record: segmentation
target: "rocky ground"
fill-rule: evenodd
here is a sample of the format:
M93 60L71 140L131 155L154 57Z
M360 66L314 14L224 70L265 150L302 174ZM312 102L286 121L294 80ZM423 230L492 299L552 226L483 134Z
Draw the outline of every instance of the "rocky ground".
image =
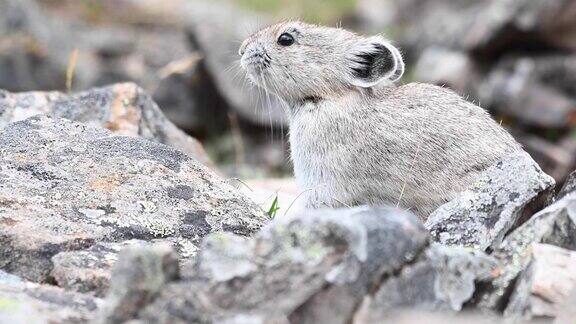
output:
M88 12L75 1L0 1L0 89L0 139L0 322L5 323L406 323L489 323L502 320L572 323L576 310L576 177L572 128L576 97L573 80L576 10L572 1L461 1L397 1L359 0L356 14L348 22L363 30L381 30L398 25L397 38L414 70L407 77L446 85L482 101L524 144L528 153L509 155L486 170L473 186L435 211L424 224L407 211L381 207L359 207L334 210L301 211L291 207L299 192L291 180L245 180L234 178L247 165L269 175L285 167L285 147L267 138L265 126L272 123L278 132L284 123L273 101L269 112L254 110L260 103L221 67L232 64L238 42L249 29L230 27L230 20L244 27L263 17L229 10L233 4L179 1L102 1ZM199 140L211 146L211 135L230 131L230 147L236 159L233 169L223 166L220 153L208 156ZM71 89L66 89L71 52L77 48L79 56ZM108 6L116 6L113 14L101 14ZM85 19L76 20L79 10Z

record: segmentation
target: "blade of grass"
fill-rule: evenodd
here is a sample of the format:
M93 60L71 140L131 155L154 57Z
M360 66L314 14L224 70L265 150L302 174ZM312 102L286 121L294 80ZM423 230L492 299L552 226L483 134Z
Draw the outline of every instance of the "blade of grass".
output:
M73 81L77 63L78 57L78 53L79 53L78 49L74 49L70 56L67 67L66 74L66 89L69 94L72 91Z
M275 218L279 209L280 209L279 204L278 198L278 194L276 194L274 199L267 213L270 218L273 219Z

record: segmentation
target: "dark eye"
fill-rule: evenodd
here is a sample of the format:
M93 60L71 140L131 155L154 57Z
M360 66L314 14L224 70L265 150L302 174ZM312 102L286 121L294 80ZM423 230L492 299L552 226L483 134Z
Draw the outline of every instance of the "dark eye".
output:
M293 36L287 33L284 33L280 35L277 41L278 44L282 46L288 46L292 45L295 41Z

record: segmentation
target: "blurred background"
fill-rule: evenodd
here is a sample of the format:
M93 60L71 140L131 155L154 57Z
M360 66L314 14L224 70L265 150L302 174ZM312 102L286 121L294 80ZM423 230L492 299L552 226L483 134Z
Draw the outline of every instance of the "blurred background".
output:
M134 81L150 93L170 120L188 133L201 141L217 167L224 175L243 179L274 178L290 176L286 121L276 99L265 96L247 82L239 68L237 50L242 40L252 32L268 24L284 19L297 19L334 26L338 25L363 33L383 33L397 44L405 55L408 68L402 83L421 81L449 87L491 112L495 119L507 127L548 173L561 182L576 165L576 0L204 0L0 0L0 88L14 92L37 90L81 91L117 82ZM67 85L66 71L74 64L74 78Z

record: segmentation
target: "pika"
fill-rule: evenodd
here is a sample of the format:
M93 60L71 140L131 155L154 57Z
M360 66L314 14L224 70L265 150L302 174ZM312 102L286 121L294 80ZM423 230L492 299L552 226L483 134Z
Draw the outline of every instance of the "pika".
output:
M240 48L241 65L252 82L283 99L287 104L291 153L296 181L303 191L302 199L306 208L318 208L360 205L395 205L411 210L423 220L440 205L447 202L474 183L480 173L504 156L523 148L485 110L465 100L451 90L428 84L414 83L398 86L394 84L404 74L404 63L400 51L382 36L362 36L341 28L331 28L294 21L273 25L257 32L244 41Z

